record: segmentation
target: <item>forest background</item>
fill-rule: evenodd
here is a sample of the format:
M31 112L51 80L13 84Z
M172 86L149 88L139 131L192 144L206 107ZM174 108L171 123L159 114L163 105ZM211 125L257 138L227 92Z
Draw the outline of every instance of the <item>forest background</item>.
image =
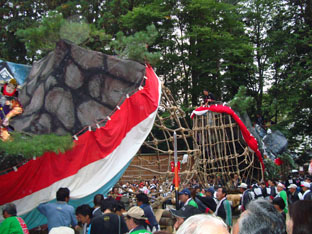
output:
M58 0L25 0L21 1L4 0L0 1L0 59L29 65L43 57L52 50L59 39L65 38L87 48L109 54L131 59L146 60L152 64L156 72L178 100L184 110L189 112L199 105L199 100L205 87L223 102L237 101L239 107L244 97L252 96L252 101L243 108L255 122L258 114L274 129L278 129L284 133L289 142L289 151L299 155L298 163L306 163L312 153L312 117L311 113L312 103L312 0L170 0L109 0L105 1L91 0L62 1ZM237 95L239 87L245 87L247 92Z

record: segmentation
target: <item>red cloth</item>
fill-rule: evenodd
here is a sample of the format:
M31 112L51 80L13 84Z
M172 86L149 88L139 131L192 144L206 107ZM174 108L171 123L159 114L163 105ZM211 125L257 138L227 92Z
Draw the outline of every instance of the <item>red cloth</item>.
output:
M106 123L106 125L94 131L88 131L81 135L75 142L75 146L70 150L63 153L46 152L35 160L31 160L16 170L0 176L0 205L20 199L45 188L60 180L74 175L82 168L96 161L104 158L116 149L127 134L132 128L147 118L157 109L159 100L158 80L151 66L146 66L146 74L147 79L143 90L138 91L124 101L120 109L111 116L111 120Z
M274 161L274 162L277 166L281 166L283 164L283 160L282 162L281 158L276 158Z

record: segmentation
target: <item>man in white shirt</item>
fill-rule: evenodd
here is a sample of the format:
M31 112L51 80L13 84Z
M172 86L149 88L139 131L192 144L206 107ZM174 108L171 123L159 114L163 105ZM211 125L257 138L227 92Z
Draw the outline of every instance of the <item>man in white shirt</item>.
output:
M305 182L301 182L301 186L304 193L303 196L303 200L312 200L312 192L310 190L310 185L309 183L304 181Z

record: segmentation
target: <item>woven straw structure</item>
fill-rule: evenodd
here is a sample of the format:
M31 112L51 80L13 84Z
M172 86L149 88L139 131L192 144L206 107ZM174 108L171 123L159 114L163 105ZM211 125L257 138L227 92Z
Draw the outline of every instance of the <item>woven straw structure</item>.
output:
M149 149L150 152L156 152L155 160L149 162L150 165L160 164L161 162L159 155L168 155L169 159L168 169L166 172L148 168L149 167L131 166L140 169L155 173L161 181L172 180L174 174L171 170L170 162L174 161L174 131L177 135L178 155L180 161L185 154L189 157L185 164L181 164L181 170L179 173L181 183L180 187L189 183L193 178L198 180L202 184L208 185L209 177L214 178L219 174L225 182L230 181L236 172L242 178L248 178L251 182L263 180L264 177L260 162L255 154L247 145L243 138L238 125L229 114L210 112L201 116L195 116L193 120L187 118L186 114L180 107L168 88L163 85L162 90L163 90L161 103L153 129L141 149ZM139 154L140 160L145 160ZM194 127L189 127L191 122Z

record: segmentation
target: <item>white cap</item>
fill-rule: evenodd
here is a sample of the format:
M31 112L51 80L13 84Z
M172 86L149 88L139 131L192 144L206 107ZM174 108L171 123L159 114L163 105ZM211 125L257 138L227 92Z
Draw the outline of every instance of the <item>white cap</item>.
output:
M240 188L246 188L247 190L247 186L248 187L246 183L242 183L237 187Z
M310 183L304 181L302 182L301 183L301 187L302 187L310 188Z
M75 234L75 231L71 228L63 226L59 227L55 227L50 230L49 234Z
M290 184L288 187L288 189L292 188L296 189L297 187L298 186L294 184Z
M138 206L134 206L128 210L128 212L122 214L125 216L129 216L133 218L141 220L145 220L147 219L144 215L144 210Z
M284 184L280 183L278 183L277 186L284 188L285 188Z

